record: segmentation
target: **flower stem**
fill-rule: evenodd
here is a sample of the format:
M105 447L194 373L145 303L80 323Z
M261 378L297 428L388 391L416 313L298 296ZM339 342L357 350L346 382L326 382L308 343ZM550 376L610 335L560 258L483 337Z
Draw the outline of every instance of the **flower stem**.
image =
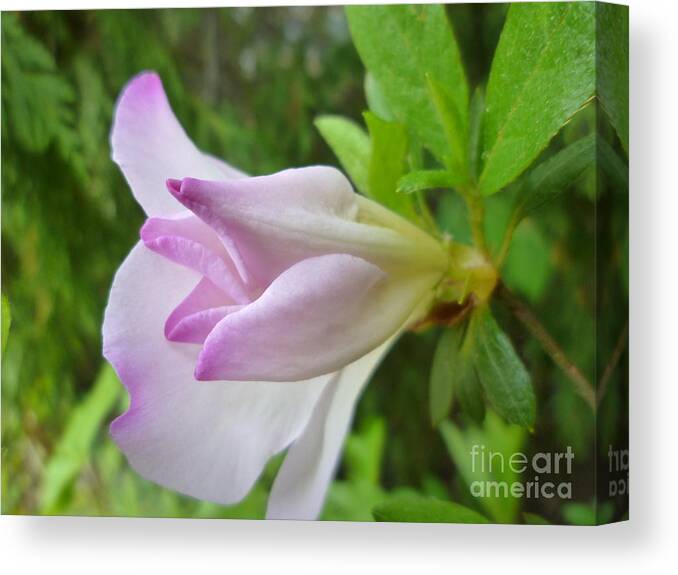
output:
M593 387L589 381L572 361L567 358L566 354L527 306L508 290L505 285L499 284L497 294L516 317L542 346L544 350L556 364L567 376L577 391L595 413L596 407L596 395Z

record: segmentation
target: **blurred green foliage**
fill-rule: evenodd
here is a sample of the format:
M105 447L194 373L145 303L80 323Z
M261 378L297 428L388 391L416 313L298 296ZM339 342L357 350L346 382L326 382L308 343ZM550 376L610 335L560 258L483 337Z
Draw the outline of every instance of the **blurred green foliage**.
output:
M252 174L270 173L294 165L337 162L313 124L318 115L331 114L316 125L326 133L345 116L362 125L361 113L369 106L368 126L385 163L397 155L388 186L373 177L374 166L355 164L351 178L368 193L387 196L402 174L404 147L393 150L396 125L375 81L365 74L340 7L306 8L2 13L2 328L3 332L2 383L2 513L263 518L269 487L282 458L275 458L245 501L230 508L194 501L147 482L133 472L106 433L108 422L126 406L126 395L101 357L100 324L113 273L136 240L143 216L110 156L108 137L115 99L129 77L146 68L158 71L181 123L199 147ZM592 452L596 424L608 443L624 436L625 362L613 375L597 420L554 363L499 304L492 311L531 375L537 398L537 422L532 433L506 423L490 410L482 422L471 421L454 400L449 419L434 429L429 416L429 371L441 329L403 336L379 368L361 401L339 472L328 493L322 519L353 520L456 517L474 520L591 523L594 486L578 482L573 506L560 508L555 501L477 500L469 496L468 446L479 442L499 452L576 450L575 472L590 470L598 454ZM597 130L607 148L599 152L604 171L588 165L564 193L520 219L502 271L503 281L527 303L575 364L591 379L605 367L624 325L628 293L628 242L624 206L624 149L595 102L577 113L537 159L544 162ZM508 6L453 5L447 8L470 86L485 86ZM426 195L440 229L462 244L472 241L466 205L456 192L433 190ZM519 189L512 186L484 200L486 234L491 253L499 251ZM367 147L366 133L351 123L346 137ZM409 209L409 201L393 198L395 208ZM431 158L421 153L422 168L429 168ZM593 250L597 230L600 258Z

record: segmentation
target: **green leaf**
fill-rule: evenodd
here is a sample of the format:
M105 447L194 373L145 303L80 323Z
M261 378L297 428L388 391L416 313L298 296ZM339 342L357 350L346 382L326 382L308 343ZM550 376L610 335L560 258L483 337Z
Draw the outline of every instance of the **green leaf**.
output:
M8 299L3 293L1 296L1 348L0 348L3 354L7 343L9 332L11 324L11 313Z
M436 213L437 223L442 231L450 235L455 242L469 244L471 243L471 232L468 214L468 208L463 198L457 193L447 193L439 195Z
M347 439L342 464L344 472L342 479L335 479L330 485L321 519L360 521L373 521L371 509L388 496L381 485L380 475L386 438L386 424L383 418L369 417L362 421L358 429L352 432Z
M386 436L386 425L384 419L375 417L363 422L359 431L349 435L344 451L344 456L347 480L366 482L378 487Z
M447 19L444 5L374 5L370 6L349 6L345 8L354 43L366 68L374 77L396 119L406 126L411 135L428 148L443 162L448 152L446 138L429 95L427 76L446 86L464 126L467 118L468 87L455 37Z
M596 3L596 19L597 61L596 74L598 94L601 104L618 134L623 146L628 154L629 148L629 11L627 6L601 3Z
M315 125L324 139L338 158L342 166L352 180L357 189L365 195L368 189L368 172L370 153L370 140L366 132L357 124L349 119L338 116L325 115L318 117L315 121Z
M493 452L502 454L505 461L514 453L524 450L527 432L519 426L505 423L495 412L489 410L481 425L467 425L464 429L449 420L442 422L439 428L446 447L459 474L472 495L471 490L475 483L491 481L513 483L519 479L519 475L508 465L481 466L477 460L475 464L471 454L474 445L485 446L487 453ZM515 521L523 500L512 496L504 497L497 493L486 493L486 497L481 497L477 501L493 520L500 523L511 523Z
M607 175L617 191L627 191L629 188L629 182L628 165L621 159L617 153L603 138L599 137L597 140L598 145L597 152L598 150L597 160L600 165L601 171Z
M523 294L532 302L538 302L544 294L554 270L554 266L551 260L551 246L533 219L529 218L520 223L514 233L509 251L502 272L503 280L509 288Z
M476 88L470 104L469 125L468 159L470 172L475 180L479 177L481 169L482 139L484 111L484 94L481 88Z
M462 122L462 118L448 89L431 76L427 76L428 88L445 135L450 152L445 155L444 162L450 171L458 177L462 182L468 180L468 160L466 127Z
M514 191L520 191L516 189L487 198L485 204L485 227L486 237L492 253L497 254L507 233L512 233L508 253L502 267L502 279L509 288L527 297L531 302L539 302L546 292L551 278L556 267L556 260L553 256L554 247L546 237L536 219L528 217L521 221L521 204L516 199Z
M483 421L486 413L485 400L482 386L474 366L473 356L474 352L474 336L471 329L468 331L466 340L463 345L458 359L458 363L453 382L454 389L453 394L458 400L462 411L468 415L472 421L479 423Z
M101 431L104 420L119 398L123 389L110 365L105 365L101 370L92 388L80 404L72 411L63 434L57 444L53 454L48 461L44 471L40 494L40 507L42 513L50 514L58 512L61 496L77 477L81 469L89 459L92 446L97 435Z
M447 415L451 407L453 399L458 400L462 410L474 421L481 422L485 416L485 402L481 385L474 366L474 331L466 321L445 330L438 343L434 356L431 374L430 389L430 409L433 424L437 426Z
M364 87L365 94L369 109L378 116L388 121L394 121L396 120L382 91L372 73L368 72L365 74Z
M482 524L489 523L488 519L479 513L473 510L453 502L415 496L402 496L393 498L373 508L373 514L376 521L385 522L432 523L449 523Z
M438 341L433 357L430 375L429 402L431 419L434 427L446 418L452 406L453 398L453 377L457 368L459 352L462 344L465 329L463 325L459 324L444 330Z
M596 137L594 133L573 143L540 164L529 173L520 187L517 200L520 206L521 215L527 214L554 199L562 192L575 184L588 168L595 165L596 157Z
M62 153L72 153L73 141L77 136L74 131L74 118L70 105L75 99L74 91L66 79L60 75L52 55L42 43L24 31L16 14L2 14L2 92L3 104L7 109L8 122L18 144L30 152L43 153L51 143L56 140Z
M475 366L486 396L497 412L509 422L528 428L534 428L536 416L536 399L529 374L512 345L510 340L497 324L488 307L477 311L473 317L476 342Z
M559 3L517 3L511 5L493 62L487 89L483 136L484 144L484 168L479 181L481 192L486 195L493 194L507 185L529 166L564 124L595 94L595 8L593 3L563 2Z
M398 183L397 190L400 193L409 194L430 189L452 188L457 186L461 181L451 173L444 170L422 170L409 173L401 178Z
M562 513L564 518L569 524L576 525L595 525L596 523L595 506L579 503L570 503L562 506Z
M392 210L413 220L416 216L410 196L396 193L398 182L404 173L409 141L403 124L385 121L370 112L365 112L364 116L371 139L372 144L368 172L367 194L378 202Z

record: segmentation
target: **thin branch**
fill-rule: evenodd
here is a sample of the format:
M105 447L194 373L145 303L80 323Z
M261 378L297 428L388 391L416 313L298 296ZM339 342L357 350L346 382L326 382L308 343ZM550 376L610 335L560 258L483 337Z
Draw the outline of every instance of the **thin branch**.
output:
M503 237L502 243L495 259L495 266L499 271L502 268L510 249L512 239L516 228L520 220L518 211L514 211L508 224Z
M425 194L420 191L415 193L416 202L421 219L427 231L437 237L441 236L438 227L438 225L432 213L426 200Z
M598 405L602 402L610 382L612 376L626 346L629 332L629 323L627 322L619 337L610 359L599 382L597 390L597 401Z
M594 389L590 382L572 361L567 358L566 354L526 305L510 292L501 282L497 288L497 294L530 333L541 345L545 351L567 376L578 392L594 412L596 408L596 397Z

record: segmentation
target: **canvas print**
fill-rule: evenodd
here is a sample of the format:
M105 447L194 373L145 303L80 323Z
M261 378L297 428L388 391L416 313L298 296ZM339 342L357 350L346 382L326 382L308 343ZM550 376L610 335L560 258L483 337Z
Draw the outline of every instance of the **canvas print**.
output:
M593 2L4 12L2 21L2 514L595 525L628 518L628 149L628 8Z

